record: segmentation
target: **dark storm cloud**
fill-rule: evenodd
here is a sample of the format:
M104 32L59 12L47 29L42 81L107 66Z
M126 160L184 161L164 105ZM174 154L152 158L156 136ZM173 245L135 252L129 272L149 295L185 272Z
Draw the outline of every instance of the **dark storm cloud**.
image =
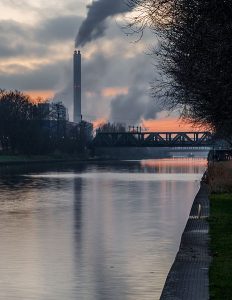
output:
M114 121L127 122L130 124L134 124L142 118L150 118L155 116L157 108L154 102L149 96L149 83L153 77L153 66L150 66L151 59L146 57L144 53L133 54L134 46L130 47L128 42L121 39L127 39L120 31L114 22L109 20L109 29L106 36L107 40L113 41L114 48L104 48L104 39L99 45L101 50L91 54L91 58L85 59L85 54L83 51L83 114L86 119L93 120L97 118L108 117ZM13 21L0 21L1 30L0 35L1 42L0 49L0 58L3 61L8 58L20 58L22 63L27 61L27 58L50 60L51 64L36 64L28 68L16 64L5 67L1 67L0 80L0 88L10 89L31 90L54 90L59 91L54 99L63 101L69 109L71 116L73 99L72 74L72 61L70 52L70 58L65 61L58 61L53 55L53 51L59 52L59 47L72 40L77 27L82 21L79 17L72 15L68 16L60 16L42 20L34 26ZM103 97L102 90L109 88L128 88L129 91L128 95L120 95L112 99L112 97Z
M16 42L20 39L21 39L24 41L26 41L26 39L31 39L30 33L31 33L29 29L28 31L28 26L24 24L11 20L1 20L0 23L0 29L1 27L0 34L1 44L5 44L5 46L14 44Z
M35 38L42 42L43 41L53 42L58 41L65 41L74 39L77 28L81 25L82 18L78 17L75 15L69 15L67 16L61 16L54 18L45 20L43 23L42 22L36 31L35 29Z
M56 43L60 43L69 41L74 39L76 30L82 21L81 18L74 15L69 15L67 16L60 16L53 18L42 20L38 24L31 26L33 25L24 24L19 22L13 21L4 20L0 21L0 29L1 27L0 36L1 43L0 48L0 57L16 57L25 56L27 57L52 55L51 50L49 47L54 45Z
M61 79L60 76L67 63L66 61L60 61L52 64L41 65L36 69L32 69L24 67L17 65L12 65L8 66L10 72L8 73L0 72L0 88L5 89L33 90L44 90L55 89Z
M18 22L5 20L1 20L0 23L0 38L1 42L0 47L0 58L15 57L24 56L39 55L44 55L48 52L48 48L43 44L39 44L34 36L35 32L33 27Z
M132 6L129 6L126 2L126 0L99 0L94 2L88 6L88 11L86 19L82 23L77 36L76 41L76 47L83 46L88 42L103 36L107 27L106 23L106 19L111 16L127 12L132 10Z

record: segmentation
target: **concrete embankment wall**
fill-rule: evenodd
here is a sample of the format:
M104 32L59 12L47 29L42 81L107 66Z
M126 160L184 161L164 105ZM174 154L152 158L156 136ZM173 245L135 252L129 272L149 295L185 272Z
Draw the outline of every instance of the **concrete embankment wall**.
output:
M205 300L209 299L209 285L208 272L211 259L209 251L209 225L207 221L209 214L209 202L207 185L203 182L201 182L201 187L194 200L190 215L182 236L179 250L166 280L160 300Z

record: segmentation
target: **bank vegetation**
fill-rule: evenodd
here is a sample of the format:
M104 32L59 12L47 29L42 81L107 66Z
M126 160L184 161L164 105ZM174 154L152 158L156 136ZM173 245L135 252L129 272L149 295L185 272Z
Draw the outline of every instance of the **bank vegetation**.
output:
M128 0L130 5L136 5L135 14L129 21L127 28L128 32L136 34L141 37L146 28L151 29L160 42L159 47L155 47L152 52L157 62L155 67L159 70L161 78L159 81L153 82L152 87L153 95L156 101L161 101L169 110L178 109L181 113L182 117L192 122L209 128L223 138L231 143L232 139L232 82L231 78L232 70L232 58L231 54L232 44L231 34L232 30L232 2L228 0L221 1L213 0Z
M43 155L64 153L73 154L79 154L85 152L88 141L92 138L92 125L84 121L78 124L75 124L67 121L65 117L61 117L60 110L65 108L60 104L53 104L51 110L49 103L34 102L30 97L18 91L12 91L0 90L0 152L2 155Z

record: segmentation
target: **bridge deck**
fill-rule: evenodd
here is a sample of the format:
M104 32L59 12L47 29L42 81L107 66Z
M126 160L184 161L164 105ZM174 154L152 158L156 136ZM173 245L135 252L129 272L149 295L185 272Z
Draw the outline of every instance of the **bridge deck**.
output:
M213 142L213 137L212 133L208 132L97 132L96 136L93 141L92 144L93 147L207 147L212 146Z

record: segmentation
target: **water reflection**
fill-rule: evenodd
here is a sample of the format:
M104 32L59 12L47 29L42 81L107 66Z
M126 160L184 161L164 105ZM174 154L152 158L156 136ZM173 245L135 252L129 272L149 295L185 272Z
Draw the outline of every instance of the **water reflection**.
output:
M197 174L201 172L203 167L204 169L206 165L206 161L203 159L199 159L195 158L194 160L191 158L187 159L175 158L177 159L173 159L151 160L145 160L141 161L141 167L143 167L146 172L159 173L192 173Z
M158 299L165 279L178 247L181 233L183 229L195 194L206 163L204 160L156 160L128 162L80 164L74 165L13 167L0 171L0 234L1 240L0 253L1 257L0 266L0 299L25 300L59 299L118 300Z

